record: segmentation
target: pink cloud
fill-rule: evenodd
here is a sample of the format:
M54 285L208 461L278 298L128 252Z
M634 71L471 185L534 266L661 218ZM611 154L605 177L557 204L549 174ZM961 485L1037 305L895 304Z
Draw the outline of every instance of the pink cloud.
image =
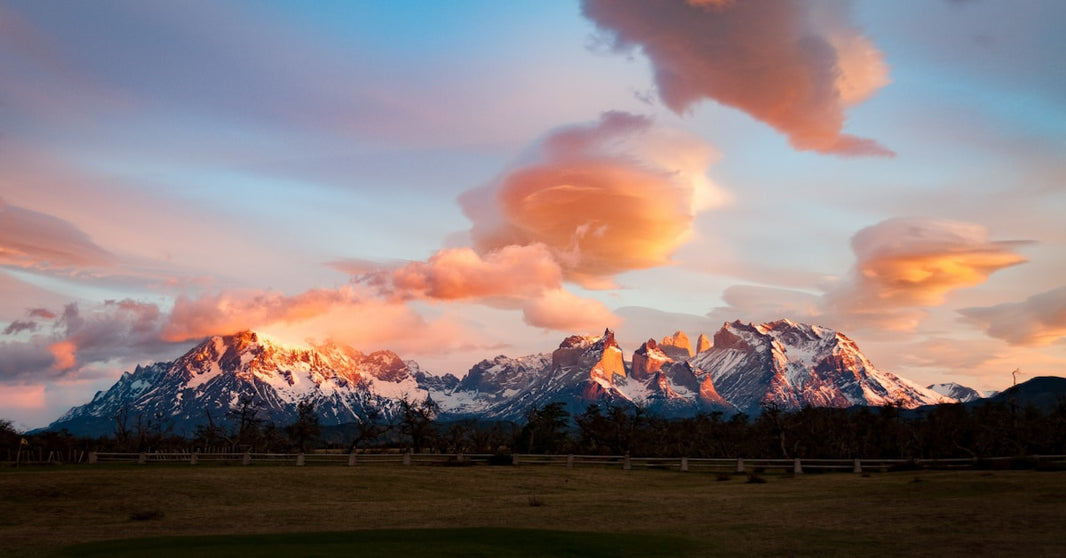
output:
M64 271L81 268L109 266L115 262L114 256L98 246L82 231L70 223L52 216L10 205L0 200L0 265L39 270Z
M442 249L424 262L413 262L393 270L376 271L362 276L362 281L377 287L382 294L399 299L419 299L454 300L493 297L523 297L536 296L548 289L558 288L562 280L562 271L547 247L541 244L523 245L508 245L482 255L469 248Z
M473 225L471 232L475 250L484 255L508 246L544 245L561 267L565 278L595 287L610 285L613 274L667 264L670 255L692 235L692 222L696 212L722 202L723 195L708 181L705 172L714 156L710 148L699 139L679 131L657 128L649 119L621 112L608 112L596 123L561 128L550 133L527 156L490 184L463 194L459 201Z
M529 300L523 307L524 321L531 326L549 329L568 331L597 331L605 327L615 327L620 321L605 305L595 300L582 298L564 289L557 289L546 292L542 296Z
M1032 296L1021 302L1000 304L995 306L967 308L958 311L964 316L991 336L1003 340L1012 345L1031 346L1048 345L1066 339L1066 286L1055 289Z
M330 311L333 307L357 306L365 299L352 288L346 287L339 289L316 289L295 295L286 295L276 291L242 290L230 291L197 297L180 296L161 331L163 339L176 342L197 339L216 334L226 334L249 329L257 329L267 324L305 321Z
M888 71L880 51L847 20L846 4L796 0L762 1L701 1L583 0L583 13L605 33L616 51L623 52L638 46L650 58L660 99L679 115L704 98L740 109L786 134L794 148L846 155L892 155L874 140L842 134L847 107L864 100L888 82Z

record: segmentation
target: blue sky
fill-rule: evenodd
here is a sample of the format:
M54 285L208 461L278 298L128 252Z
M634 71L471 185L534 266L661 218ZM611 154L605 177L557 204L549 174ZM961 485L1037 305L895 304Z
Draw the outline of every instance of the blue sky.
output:
M1003 389L1015 367L1028 375L1062 375L1066 361L1066 165L1065 5L1051 0L618 2L293 2L83 3L0 1L0 337L0 415L26 427L42 426L139 363L174 358L203 336L251 327L291 342L332 337L365 351L389 348L435 372L462 374L481 357L549 351L566 335L615 328L624 351L678 329L711 335L725 320L760 321L790 318L844 331L882 368L922 383L954 381L982 389Z

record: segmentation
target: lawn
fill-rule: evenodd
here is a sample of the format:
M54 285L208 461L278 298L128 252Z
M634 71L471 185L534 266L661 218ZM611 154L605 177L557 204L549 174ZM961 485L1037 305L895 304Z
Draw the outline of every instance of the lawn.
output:
M1066 472L978 471L851 474L764 475L767 483L751 484L740 474L721 480L713 473L534 466L509 467L369 466L164 465L166 464L0 468L0 548L9 556L74 555L167 555L166 549L178 548L182 554L232 556L250 553L284 555L408 555L503 556L562 555L563 548L580 555L801 556L891 554L895 556L1000 555L1061 556L1066 550Z

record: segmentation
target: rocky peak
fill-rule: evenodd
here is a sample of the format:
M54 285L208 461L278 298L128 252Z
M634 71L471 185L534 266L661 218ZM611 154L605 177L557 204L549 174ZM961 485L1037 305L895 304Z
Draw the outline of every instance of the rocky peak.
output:
M747 351L751 349L751 345L745 340L742 334L752 333L755 329L744 325L738 321L731 323L726 323L719 331L714 334L713 341L713 348L722 350L731 349L742 351Z
M697 344L695 350L696 354L704 352L710 349L712 346L710 339L702 332L698 337Z
M633 354L631 368L631 377L636 380L643 381L650 378L662 369L663 365L675 361L662 350L658 346L654 339L650 339L639 347Z
M675 360L684 360L692 357L693 353L690 341L686 333L682 331L677 331L672 335L665 336L660 343L660 347L662 351Z

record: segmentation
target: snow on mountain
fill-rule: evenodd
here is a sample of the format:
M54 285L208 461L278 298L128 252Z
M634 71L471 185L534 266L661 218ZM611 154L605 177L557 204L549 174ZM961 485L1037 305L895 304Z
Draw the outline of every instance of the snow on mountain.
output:
M726 323L713 337L713 344L701 333L694 352L685 332L676 332L658 343L652 338L637 348L628 364L610 328L601 336L568 336L554 351L515 358L502 355L476 363L463 378L435 375L387 350L367 354L333 343L295 347L284 346L254 332L208 338L174 361L137 367L91 401L64 414L49 429L65 428L78 435L108 435L120 428L165 427L178 434L190 434L201 424L229 421L235 409L252 404L259 418L281 425L295 421L297 402L312 402L322 425L394 418L402 400L417 402L429 397L440 406L442 419L523 420L531 407L562 401L570 413L583 413L589 404L638 405L660 416L682 416L714 411L756 414L768 403L788 411L808 406L900 405L908 408L956 400L956 395L939 393L875 368L848 337L832 330L785 320L762 324Z
M875 367L861 352L852 340L838 332L815 326L782 320L763 324L726 323L715 335L712 349L693 357L691 366L710 375L719 394L743 412L756 414L764 405L772 404L788 411L808 406L847 407L857 405L897 405L908 408L954 400Z
M977 390L952 382L948 383L938 383L927 386L927 388L942 395L956 400L962 403L966 403L984 398Z
M283 346L251 332L242 332L234 335L210 337L171 363L159 363L127 373L106 392L99 393L87 404L72 409L51 425L49 429L66 428L75 434L100 435L113 433L119 428L129 429L150 427L167 428L178 434L190 434L200 424L223 424L233 409L246 405L254 406L260 419L287 425L295 420L297 402L312 402L322 424L342 424L364 420L369 416L388 417L394 414L399 399L422 400L430 394L417 380L425 375L412 363L406 363L390 350L364 354L348 347L331 344L296 348Z

